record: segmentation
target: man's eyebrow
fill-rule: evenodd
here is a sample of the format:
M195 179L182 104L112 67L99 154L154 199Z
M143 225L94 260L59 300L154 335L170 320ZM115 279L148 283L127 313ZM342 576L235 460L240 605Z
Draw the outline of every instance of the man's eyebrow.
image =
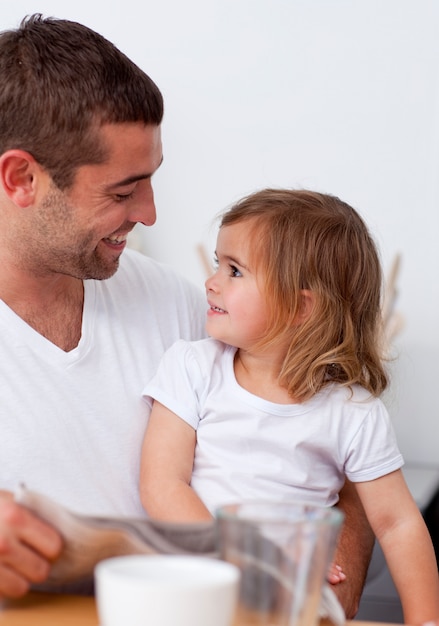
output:
M142 180L151 178L154 173L159 168L163 161L163 155L155 171L151 173L144 173L136 175L130 176L120 181L118 181L110 185L110 188L114 188L126 186L139 181Z

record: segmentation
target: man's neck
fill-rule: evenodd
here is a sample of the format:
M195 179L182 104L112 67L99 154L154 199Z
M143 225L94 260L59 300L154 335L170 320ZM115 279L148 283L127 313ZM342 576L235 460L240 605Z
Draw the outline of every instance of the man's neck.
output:
M84 290L82 280L62 275L35 278L24 276L5 279L5 274L2 270L0 274L0 298L20 317L37 332L64 351L68 352L77 346L81 337Z

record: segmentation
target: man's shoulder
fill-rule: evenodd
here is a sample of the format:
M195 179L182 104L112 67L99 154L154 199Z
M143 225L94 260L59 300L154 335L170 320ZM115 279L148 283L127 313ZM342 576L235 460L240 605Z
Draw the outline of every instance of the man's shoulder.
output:
M168 277L173 280L181 280L181 276L171 267L133 249L127 248L120 258L119 268L114 277L137 276L143 279L148 279L152 276Z
M158 261L142 253L132 249L126 249L120 259L119 269L110 280L114 280L114 282L123 283L127 282L131 284L136 283L142 285L149 291L157 290L161 292L171 287L181 289L186 292L201 293L201 289L181 275L173 268L169 265Z
M206 301L203 291L171 267L134 250L127 249L121 257L118 271L109 279L96 288L102 292L102 298L120 311L125 311L131 320L136 316L143 327L148 316L148 325L158 324L160 334L166 337L164 343L165 347L170 346L172 342L179 338L195 339L204 336Z

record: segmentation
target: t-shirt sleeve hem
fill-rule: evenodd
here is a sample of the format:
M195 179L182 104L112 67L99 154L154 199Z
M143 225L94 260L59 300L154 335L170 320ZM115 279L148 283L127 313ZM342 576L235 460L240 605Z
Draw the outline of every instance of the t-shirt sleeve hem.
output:
M356 472L346 472L347 478L352 482L364 482L377 479L401 468L404 464L404 460L401 454L387 462L380 465L380 466Z
M195 430L197 430L199 420L197 416L192 415L181 406L176 399L164 392L161 388L149 385L144 389L143 395L146 401L150 401L155 400L159 402L182 419Z

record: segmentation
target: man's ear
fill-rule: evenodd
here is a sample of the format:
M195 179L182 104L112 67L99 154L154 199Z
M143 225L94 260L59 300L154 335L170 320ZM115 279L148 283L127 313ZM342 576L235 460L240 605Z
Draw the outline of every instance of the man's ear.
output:
M300 292L300 297L301 301L299 313L296 315L295 321L298 325L308 320L312 313L314 308L315 302L315 294L313 291L306 289L302 289Z
M17 206L21 208L25 208L33 204L35 200L36 190L36 180L41 169L31 154L23 150L14 149L7 151L0 156L0 185L9 199Z

